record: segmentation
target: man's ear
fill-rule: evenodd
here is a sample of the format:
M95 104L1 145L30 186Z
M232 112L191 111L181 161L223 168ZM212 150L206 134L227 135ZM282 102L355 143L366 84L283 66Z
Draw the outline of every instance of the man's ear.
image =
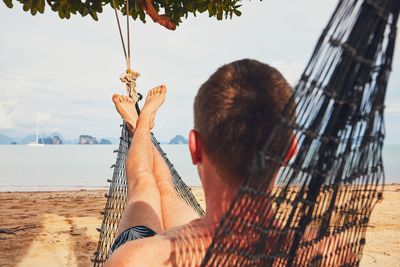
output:
M202 145L200 140L198 132L196 130L192 129L189 134L189 148L192 160L192 163L195 165L201 162Z

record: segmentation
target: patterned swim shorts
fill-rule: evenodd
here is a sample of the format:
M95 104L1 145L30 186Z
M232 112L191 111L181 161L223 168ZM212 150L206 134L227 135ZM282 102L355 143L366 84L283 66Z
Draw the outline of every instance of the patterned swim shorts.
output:
M140 239L153 236L157 234L154 231L148 227L140 225L139 226L135 226L128 229L121 233L115 240L110 250L109 256L110 255L119 247L129 241Z

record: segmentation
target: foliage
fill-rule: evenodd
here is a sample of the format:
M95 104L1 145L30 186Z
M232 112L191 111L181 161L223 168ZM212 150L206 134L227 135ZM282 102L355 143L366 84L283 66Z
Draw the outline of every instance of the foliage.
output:
M215 17L219 20L234 17L232 15L241 16L239 0L147 0L157 12L163 10L167 18L177 25L182 22L182 18L186 18L190 14L196 15L198 13L208 12L209 17ZM115 9L119 9L122 13L126 14L125 0L16 0L23 5L23 10L34 15L38 13L44 13L46 5L50 7L52 11L57 12L60 18L64 19L68 19L73 15L79 14L82 16L90 15L94 20L98 21L98 14L103 12L103 7L109 5ZM145 11L143 7L146 0L130 0L129 5L129 12L133 19L139 19L145 23ZM2 0L8 8L13 8L13 0Z

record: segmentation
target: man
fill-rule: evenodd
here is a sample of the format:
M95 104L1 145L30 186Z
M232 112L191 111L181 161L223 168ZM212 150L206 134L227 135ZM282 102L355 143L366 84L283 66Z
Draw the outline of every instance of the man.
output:
M206 205L206 214L202 219L178 197L173 187L171 175L164 161L152 144L150 131L154 124L154 119L157 109L163 104L166 94L166 87L162 85L150 90L140 115L137 117L132 99L114 94L113 99L117 110L128 125L134 138L129 151L126 165L128 196L128 202L122 218L107 266L199 266L211 241L218 224L228 209L243 178L247 176L253 160L269 136L273 127L292 95L292 90L282 75L275 69L258 61L245 59L228 64L218 69L200 88L194 103L194 128L189 135L189 148L193 164L197 165L198 172L204 189ZM274 141L277 147L281 147L287 143L291 135L291 129L284 133L280 133Z

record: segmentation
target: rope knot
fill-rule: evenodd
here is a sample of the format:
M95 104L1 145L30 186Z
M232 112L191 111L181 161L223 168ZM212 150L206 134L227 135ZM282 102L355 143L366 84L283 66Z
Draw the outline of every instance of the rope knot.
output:
M139 73L134 71L130 69L129 68L126 72L120 76L121 83L122 82L126 84L126 87L128 96L132 98L133 99L135 103L139 100L139 94L137 93L136 86L136 80L140 75Z

